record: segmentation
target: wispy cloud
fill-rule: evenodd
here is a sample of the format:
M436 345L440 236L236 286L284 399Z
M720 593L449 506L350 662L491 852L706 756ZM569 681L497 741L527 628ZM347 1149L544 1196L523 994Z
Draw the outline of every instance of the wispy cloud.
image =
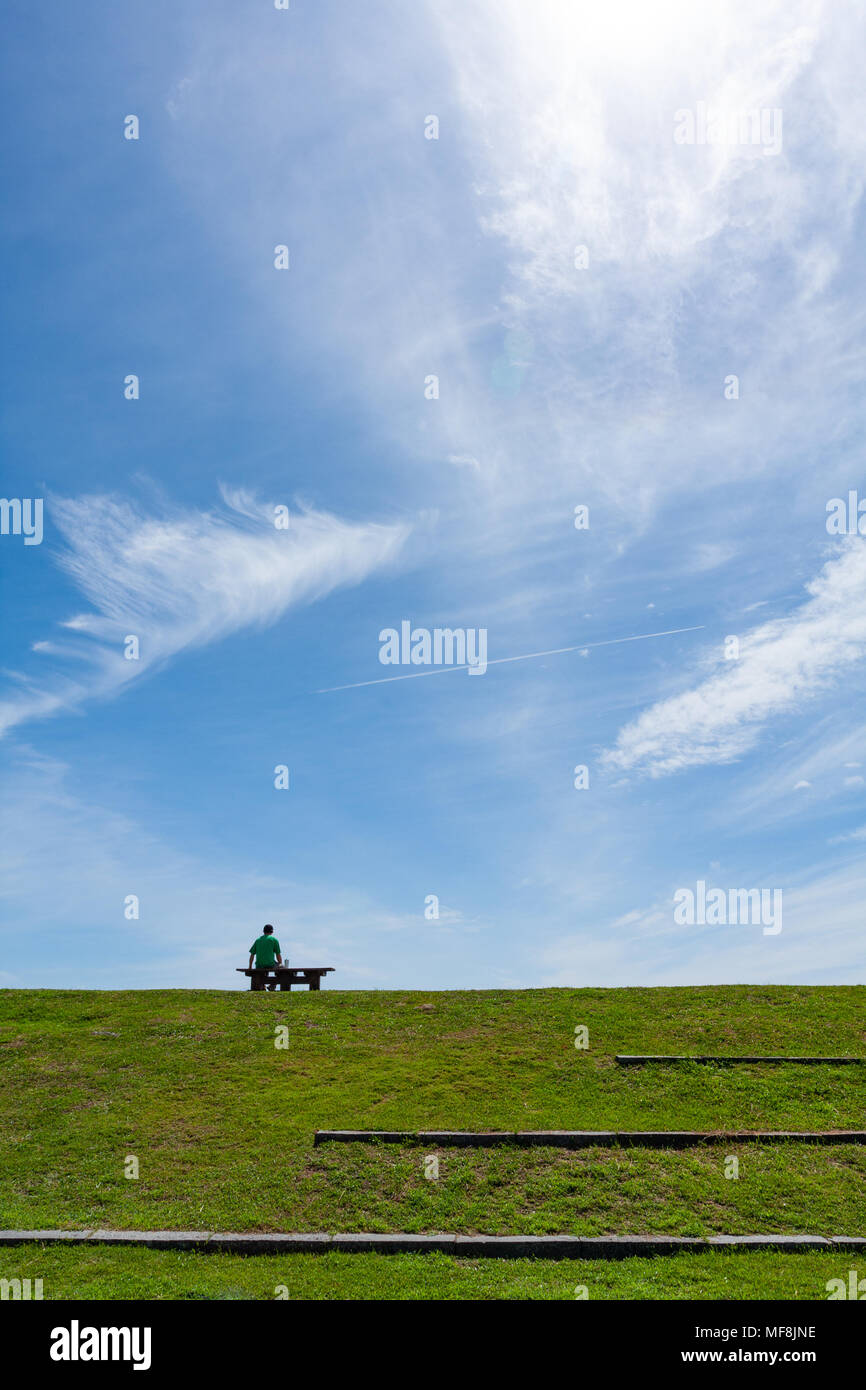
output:
M740 639L740 659L722 662L722 668L690 690L657 703L620 731L615 746L603 755L608 768L658 777L702 764L730 762L754 746L770 718L799 710L804 704L835 685L846 670L866 656L866 548L860 540L852 540L837 559L829 560L815 580L806 587L812 597L789 618L768 622Z
M866 826L861 826L848 833L832 837L826 842L830 845L836 845L851 842L861 842L866 840Z
M186 649L201 647L246 627L272 625L292 607L317 601L340 586L357 584L398 557L409 532L409 523L351 523L325 512L302 510L290 515L288 529L276 529L274 512L246 491L223 488L224 509L176 512L158 517L145 516L129 503L106 495L54 500L49 511L67 544L58 561L93 607L62 622L67 638L46 644L45 654L78 664L78 673L57 670L46 680L24 678L23 687L0 704L0 730L77 706L89 698L115 695L125 684ZM139 657L127 660L123 649L128 636L137 638Z
M294 282L293 323L349 365L360 411L376 410L377 433L430 466L399 477L404 490L419 478L474 529L473 545L492 549L510 522L526 545L544 509L557 525L569 500L603 499L617 509L618 543L648 527L658 505L684 489L684 461L700 455L715 480L755 474L755 412L760 399L761 468L783 470L787 485L800 464L784 441L827 438L839 414L832 389L813 390L814 355L790 353L792 335L812 341L839 392L854 388L861 361L851 342L860 325L848 296L816 303L815 292L847 254L847 235L864 186L863 84L848 31L857 11L838 0L731 0L724 11L683 0L612 0L603 6L564 0L435 0L406 25L403 6L392 3L376 15L389 56L386 71L364 58L351 25L330 29L326 58L348 101L365 107L364 133L343 131L328 153L334 183L367 191L352 207L353 237L344 237L342 217L322 218L321 158L314 104L293 106L294 58L280 52L263 67L259 36L230 25L209 27L197 64L209 77L184 89L185 142L171 151L206 228L218 221L238 272L276 317L283 304L251 243L251 226L268 236L289 218L308 267ZM727 109L785 107L785 146L778 158L731 144L685 147L674 142L675 113L700 101ZM292 208L266 177L277 148L291 162ZM429 87L442 124L439 142L423 140L419 96ZM724 370L743 374L742 400L722 401L722 361L733 342ZM427 373L440 375L441 394L434 404L420 397ZM288 120L298 135L288 156L278 134ZM380 216L403 185L417 192L393 204L399 215ZM386 178L376 152L380 135L390 151ZM767 387L782 375L790 385L784 401ZM697 564L709 568L723 552L705 550ZM588 248L588 268L574 265L578 245ZM393 142L394 120L409 136Z
M685 256L706 241L747 205L750 227L776 241L788 241L792 228L762 192L766 161L760 151L720 142L707 148L705 159L673 142L674 113L699 99L723 110L777 107L812 61L822 7L810 2L754 4L733 0L724 15L686 0L660 0L650 8L638 0L611 0L605 7L540 0L530 10L519 0L461 0L436 6L464 107L486 136L487 177L482 187L489 229L504 236L522 256L523 282L536 290L585 296L586 288L574 273L574 240L633 271L648 258ZM809 170L786 164L775 185L776 194L798 213ZM832 190L847 206L851 191L840 183Z
M479 410L483 389L473 392L471 410L450 409L448 422L454 447L485 461L483 471L500 492L505 477L512 495L537 494L540 474L549 490L573 486L577 476L624 509L637 529L652 516L654 502L682 486L682 446L713 455L713 475L737 475L746 456L747 406L742 403L724 416L706 409L709 390L721 398L721 380L694 379L683 345L683 304L712 297L714 330L722 342L737 327L737 371L748 370L753 390L787 370L800 371L776 325L809 301L808 333L820 333L836 356L853 329L845 306L825 306L832 324L817 323L814 293L830 280L864 185L862 109L844 26L836 30L833 7L810 0L733 1L723 11L678 0L613 0L606 6L543 0L529 8L519 0L446 0L435 7L460 106L459 138L474 171L479 222L490 241L508 260L502 276L503 324L534 342L528 386L503 408L499 398ZM700 102L723 110L758 109L791 111L784 151L773 160L742 144L687 148L673 141L675 112ZM772 256L789 289L782 308L771 277L756 273L756 257ZM792 415L778 407L764 412L761 432L796 433ZM521 436L533 442L525 457L514 444Z

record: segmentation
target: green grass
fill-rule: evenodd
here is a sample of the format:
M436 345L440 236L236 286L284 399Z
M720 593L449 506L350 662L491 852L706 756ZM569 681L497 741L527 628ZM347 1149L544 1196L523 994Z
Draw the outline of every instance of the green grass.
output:
M866 1147L734 1146L740 1177L725 1178L726 1146L686 1150L442 1150L438 1183L424 1179L422 1148L366 1144L312 1147L316 1128L601 1129L839 1129L864 1127L866 1067L616 1067L615 1052L828 1053L866 1055L866 987L710 987L673 989L321 993L0 991L0 1226L238 1230L361 1230L701 1234L757 1232L866 1233ZM392 1265L391 1257L291 1256L305 1289L327 1288L327 1272L357 1258L414 1288L432 1256ZM513 1288L521 1275L441 1258L438 1289ZM163 1253L59 1252L57 1259L75 1261L171 1259ZM737 1269L775 1270L790 1283L790 1256L738 1257ZM589 1051L574 1049L574 1028L589 1027ZM275 1048L275 1026L288 1024L288 1048ZM139 1179L123 1176L128 1154L139 1159ZM689 1260L690 1274L729 1267Z
M42 1278L44 1300L276 1299L278 1295L296 1300L574 1300L579 1286L584 1286L588 1300L769 1299L816 1301L828 1299L826 1284L832 1278L847 1279L851 1258L844 1254L707 1253L616 1261L459 1259L435 1253L427 1255L328 1254L324 1255L245 1256L113 1248L74 1250L55 1247L7 1248L0 1263L3 1277Z

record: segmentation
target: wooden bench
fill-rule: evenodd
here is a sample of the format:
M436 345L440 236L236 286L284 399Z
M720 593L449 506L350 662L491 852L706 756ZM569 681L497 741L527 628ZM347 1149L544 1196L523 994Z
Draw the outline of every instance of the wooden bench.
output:
M251 978L250 990L255 991L265 990L266 984L277 982L281 991L291 991L292 984L308 984L311 990L319 990L322 976L333 972L334 967L297 967L276 966L265 968L236 968L238 973L242 973Z

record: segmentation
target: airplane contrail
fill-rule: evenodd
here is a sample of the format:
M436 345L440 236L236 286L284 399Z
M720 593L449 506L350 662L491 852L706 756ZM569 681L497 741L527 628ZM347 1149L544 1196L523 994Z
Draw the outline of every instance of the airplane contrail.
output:
M694 626L595 642L585 642L566 647L495 659L487 661L486 665L502 664L600 647L701 630L705 625ZM314 693L330 693L390 682L436 675L454 671L471 669L467 663L460 665L441 666L431 670L416 672L322 689Z

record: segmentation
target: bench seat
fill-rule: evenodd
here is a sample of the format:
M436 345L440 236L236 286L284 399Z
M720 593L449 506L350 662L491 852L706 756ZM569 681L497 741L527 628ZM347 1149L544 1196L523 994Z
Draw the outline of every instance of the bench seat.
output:
M265 968L256 967L236 968L238 973L251 977L250 989L254 991L265 990L267 983L277 982L281 991L291 991L292 984L308 984L311 990L319 990L321 986L321 978L328 973L333 973L334 967L310 967L276 966Z

